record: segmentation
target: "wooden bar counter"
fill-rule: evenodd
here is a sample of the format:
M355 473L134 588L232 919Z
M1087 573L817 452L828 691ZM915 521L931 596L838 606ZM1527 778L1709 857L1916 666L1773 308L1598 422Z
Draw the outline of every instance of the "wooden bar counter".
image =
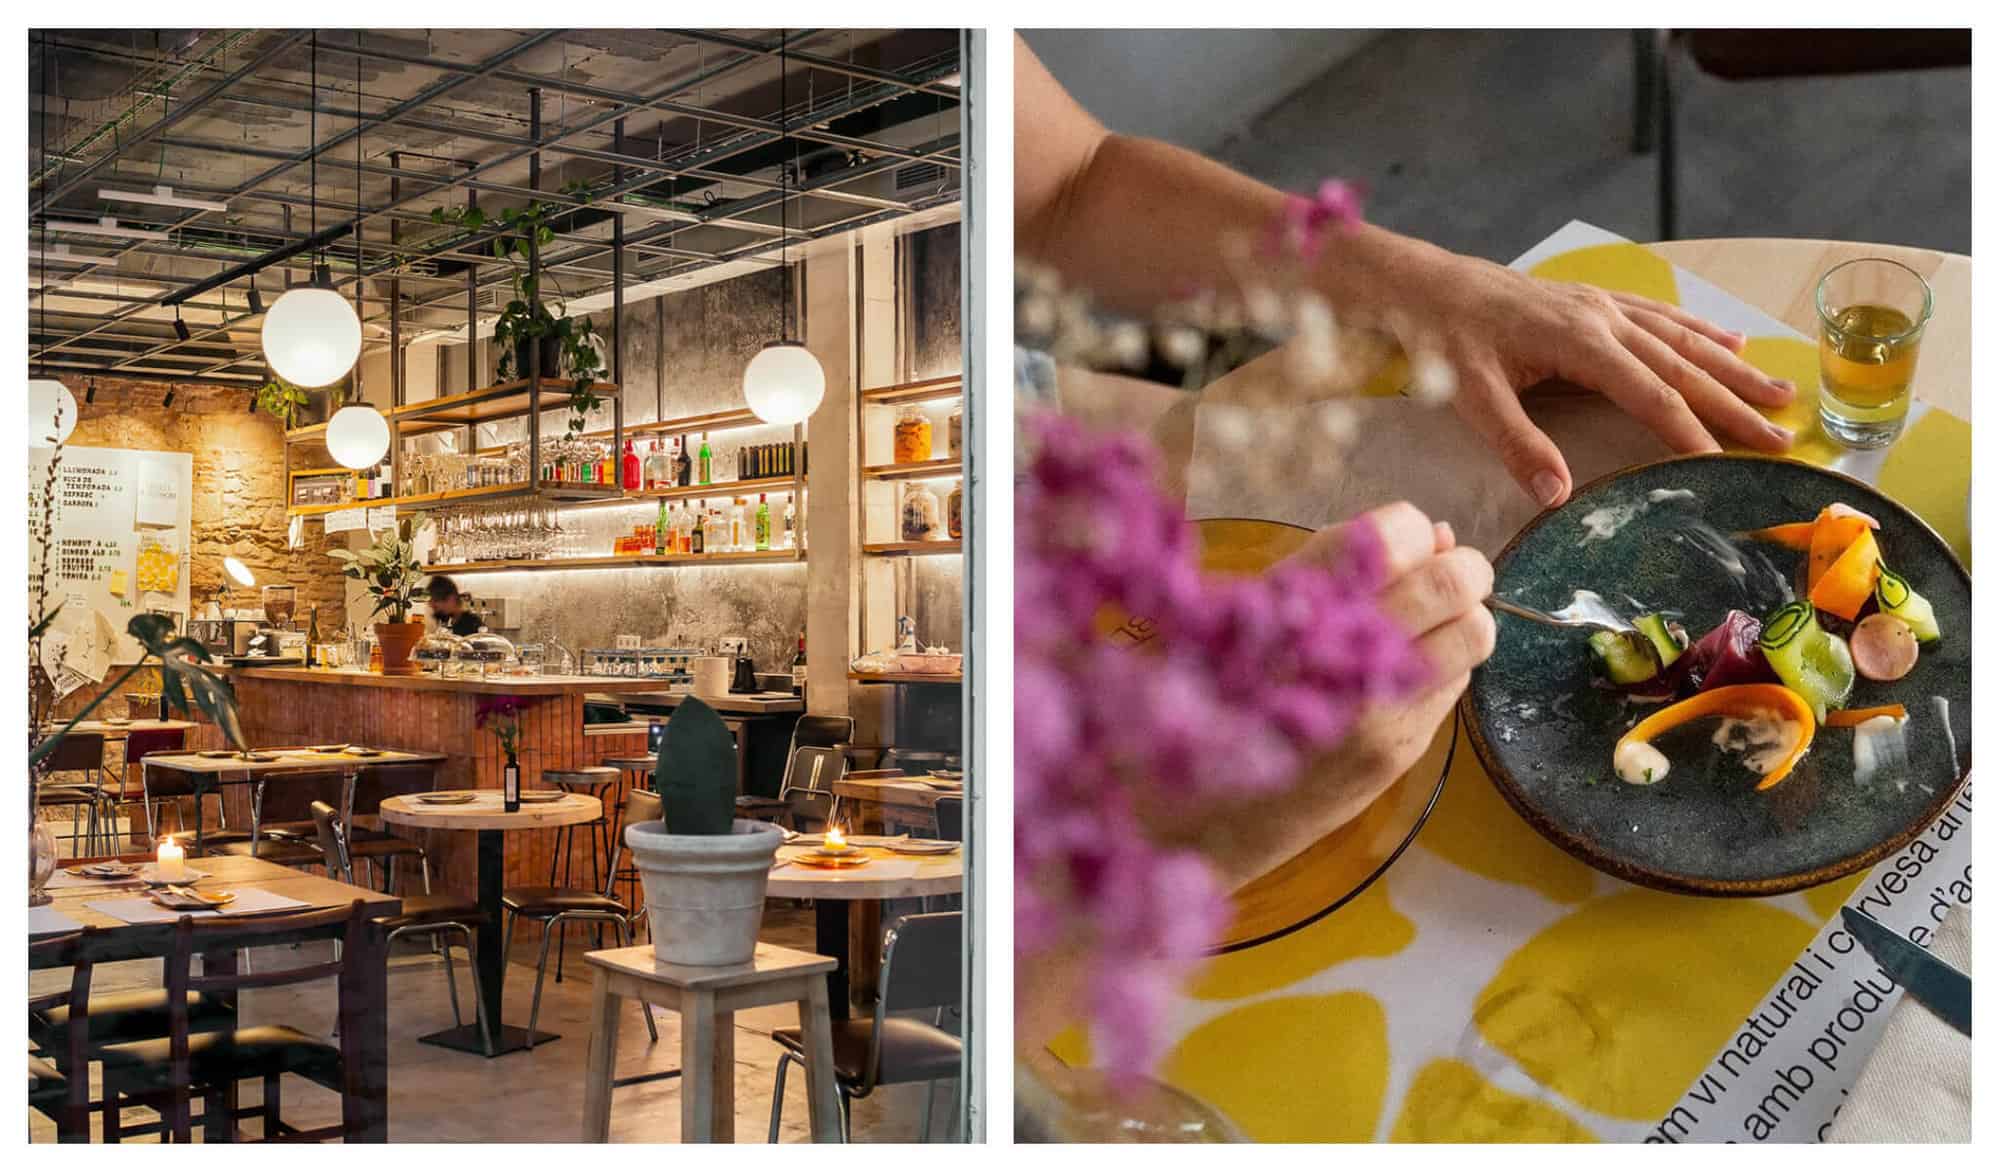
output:
M539 772L598 764L607 757L646 752L647 737L643 728L586 737L585 696L660 690L658 680L552 675L448 679L430 675L388 676L350 668L252 667L232 669L246 738L257 748L341 742L444 754L437 778L438 789L500 789L504 759L496 735L476 723L480 703L503 695L523 699L519 753L524 788L539 788ZM432 834L422 843L431 856L435 890L472 894L477 887L476 859L470 835ZM513 835L508 844L507 884L547 884L555 834L538 832ZM622 791L603 795L611 807Z

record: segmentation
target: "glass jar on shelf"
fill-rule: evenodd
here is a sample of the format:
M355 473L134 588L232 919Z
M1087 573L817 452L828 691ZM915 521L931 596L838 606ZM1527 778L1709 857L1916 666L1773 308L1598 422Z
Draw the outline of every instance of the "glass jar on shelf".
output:
M900 464L926 462L932 458L932 425L928 417L914 404L903 406L895 423L893 447L894 461Z
M962 480L954 483L946 502L946 527L949 538L956 540L963 537L962 518L962 492L963 484Z
M964 460L963 441L963 410L962 406L952 410L948 417L947 425L949 449L947 455L952 458Z
M942 514L940 502L935 492L921 482L905 484L900 512L900 539L905 542L941 540Z

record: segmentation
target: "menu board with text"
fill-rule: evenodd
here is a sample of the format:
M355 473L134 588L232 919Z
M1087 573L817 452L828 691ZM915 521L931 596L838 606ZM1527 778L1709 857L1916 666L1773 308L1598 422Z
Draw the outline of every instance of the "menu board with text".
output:
M117 634L111 658L116 663L134 663L142 652L124 630L132 615L146 611L170 612L182 623L189 611L188 573L192 456L182 453L70 446L63 448L55 481L47 486L52 448L29 449L30 522L40 525L46 485L51 499L51 535L48 544L47 607L63 607L51 633L81 638L108 627ZM42 572L43 543L30 541L28 570L31 593Z

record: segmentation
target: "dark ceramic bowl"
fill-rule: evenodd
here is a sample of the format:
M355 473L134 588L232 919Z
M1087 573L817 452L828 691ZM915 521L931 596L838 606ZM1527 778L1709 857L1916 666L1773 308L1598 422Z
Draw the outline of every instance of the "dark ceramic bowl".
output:
M1649 787L1618 782L1610 762L1615 742L1645 710L1595 685L1587 636L1500 615L1495 654L1474 675L1461 707L1475 752L1505 799L1536 829L1567 852L1616 877L1662 890L1709 895L1768 895L1806 888L1858 871L1909 843L1947 808L1967 777L1971 755L1969 578L1949 547L1916 516L1860 481L1797 461L1731 453L1673 459L1620 471L1582 487L1564 507L1538 516L1496 557L1495 595L1545 611L1563 607L1577 588L1594 590L1628 616L1646 611L1672 612L1696 639L1736 607L1763 618L1789 598L1804 554L1731 535L1815 516L1828 504L1841 501L1879 519L1883 558L1933 603L1943 638L1924 648L1915 670L1894 684L1858 680L1850 707L1901 702L1907 710L1908 769L1856 781L1852 730L1822 727L1794 774L1768 792L1755 791L1755 776L1705 742L1712 720L1660 739L1674 766L1667 779Z

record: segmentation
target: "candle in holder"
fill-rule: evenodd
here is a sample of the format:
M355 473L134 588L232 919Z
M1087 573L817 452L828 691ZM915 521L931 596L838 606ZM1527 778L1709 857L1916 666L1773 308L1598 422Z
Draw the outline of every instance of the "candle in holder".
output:
M853 849L846 841L843 833L838 826L830 826L824 835L822 850L828 854L840 854L845 853Z
M184 882L188 876L184 848L172 838L161 839L156 858L156 879L165 882Z

